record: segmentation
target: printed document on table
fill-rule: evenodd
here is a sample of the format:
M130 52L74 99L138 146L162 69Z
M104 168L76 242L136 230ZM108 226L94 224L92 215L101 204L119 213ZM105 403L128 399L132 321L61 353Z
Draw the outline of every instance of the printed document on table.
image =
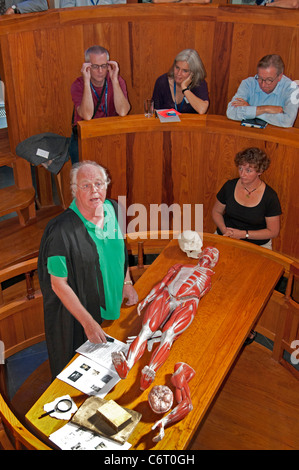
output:
M117 352L122 351L126 356L129 346L126 344L115 339L111 342L96 344L87 341L75 351L80 354L76 359L57 376L57 378L71 385L86 394L96 396L103 398L116 384L121 379L116 371L112 362L111 353L115 351Z
M118 352L122 351L126 357L129 347L128 345L114 338L114 341L105 343L95 344L87 341L82 345L78 348L76 352L84 356L113 371L116 372L114 366L112 362L111 355L112 352Z
M60 429L49 436L49 439L61 449L66 450L116 450L116 451L129 449L132 445L127 442L123 444L119 444L96 434L72 423L68 423Z
M120 379L115 370L109 369L93 361L86 357L79 355L76 359L59 374L57 378L67 383L77 389L88 395L104 398L109 391L113 388Z

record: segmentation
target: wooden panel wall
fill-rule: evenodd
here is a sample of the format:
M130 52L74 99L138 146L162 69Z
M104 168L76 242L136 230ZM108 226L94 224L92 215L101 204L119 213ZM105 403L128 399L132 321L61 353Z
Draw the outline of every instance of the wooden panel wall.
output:
M254 145L265 150L271 159L271 166L263 176L264 181L277 191L283 210L280 236L274 240L274 250L299 259L298 184L293 175L299 174L299 133L298 129L278 130L274 136L269 128L261 131L241 127L239 123L229 121L224 117L183 115L179 124L161 124L157 118L148 119L141 115L122 118L99 119L80 124L81 140L80 150L83 159L96 161L108 169L112 180L110 196L116 199L120 196L126 196L126 211L131 204L142 204L147 208L147 231L150 227L150 205L164 203L168 206L175 203L192 205L203 204L203 231L213 233L215 229L211 214L217 192L226 180L237 177L238 173L234 163L234 156L238 151ZM134 212L126 221L137 220L138 214ZM192 208L193 222L196 214Z
M21 18L0 18L0 41L2 58L1 77L5 81L9 129L12 146L33 134L48 131L69 135L72 110L70 91L71 84L80 73L84 50L92 44L101 44L108 48L112 58L119 62L121 74L126 80L132 107L131 114L141 113L144 98L151 96L156 77L169 69L176 54L181 50L188 47L197 49L206 67L211 101L210 114L225 114L227 104L242 79L255 74L256 63L266 53L280 53L286 62L286 74L295 80L299 78L298 50L299 46L299 11L264 9L255 6L205 5L175 5L129 4L110 7L95 7L55 10L27 15Z

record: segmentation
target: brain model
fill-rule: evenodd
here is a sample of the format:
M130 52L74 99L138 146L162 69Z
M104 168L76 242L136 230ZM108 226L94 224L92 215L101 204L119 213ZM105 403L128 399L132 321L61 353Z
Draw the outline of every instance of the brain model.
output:
M156 413L164 413L170 410L172 406L173 402L173 393L167 386L161 385L157 385L152 388L150 392L148 397L148 401L152 410Z

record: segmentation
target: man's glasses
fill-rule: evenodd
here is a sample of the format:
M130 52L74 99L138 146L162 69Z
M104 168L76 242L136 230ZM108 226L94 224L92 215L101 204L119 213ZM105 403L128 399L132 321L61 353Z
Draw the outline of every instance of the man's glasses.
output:
M265 82L268 85L270 85L277 79L278 75L274 78L269 78L263 79L257 75L255 75L254 79L261 83Z
M97 64L91 64L91 69L96 70L100 69L104 71L107 70L108 66L108 64L106 63L104 64L99 65Z
M106 188L106 182L98 182L94 183L86 183L81 186L80 186L77 184L75 185L85 192L91 192L95 186L95 189L98 191L103 189Z

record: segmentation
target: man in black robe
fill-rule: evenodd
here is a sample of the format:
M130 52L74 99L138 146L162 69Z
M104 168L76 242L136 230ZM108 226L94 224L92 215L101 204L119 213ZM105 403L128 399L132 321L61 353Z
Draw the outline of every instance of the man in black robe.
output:
M51 370L53 378L63 369L73 356L77 348L88 339L95 343L106 342L105 334L100 325L103 319L115 319L119 317L120 306L123 298L128 298L127 305L133 305L139 300L130 278L124 241L120 233L117 218L117 203L106 199L106 189L109 181L105 170L94 162L84 162L74 166L71 172L71 185L75 199L66 211L50 221L45 230L40 246L38 268L39 279L44 301L45 330ZM119 236L115 236L116 230Z

